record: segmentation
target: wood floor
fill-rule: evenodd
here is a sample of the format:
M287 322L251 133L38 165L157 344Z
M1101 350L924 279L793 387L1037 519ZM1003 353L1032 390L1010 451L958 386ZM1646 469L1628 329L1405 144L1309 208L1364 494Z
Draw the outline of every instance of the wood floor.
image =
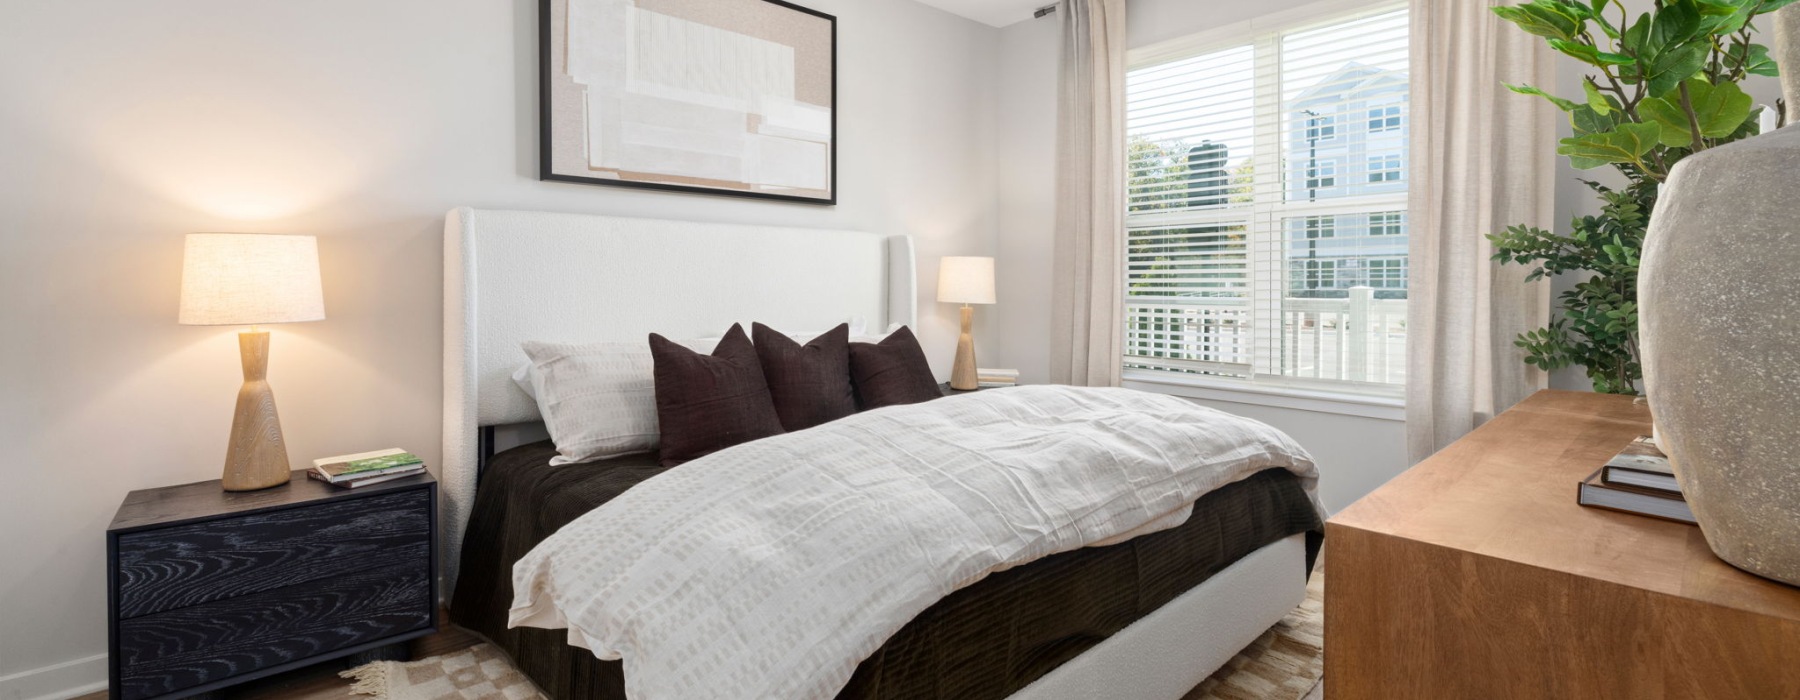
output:
M354 697L348 692L352 682L336 675L349 666L345 662L320 664L254 681L218 692L214 697L266 700L341 700ZM447 618L440 620L440 632L411 642L412 658L419 659L451 653L479 643L483 640L473 633L452 624ZM1322 681L1303 697L1295 700L1323 700ZM71 700L107 700L109 693L103 691L77 697ZM1268 700L1289 700L1272 698Z

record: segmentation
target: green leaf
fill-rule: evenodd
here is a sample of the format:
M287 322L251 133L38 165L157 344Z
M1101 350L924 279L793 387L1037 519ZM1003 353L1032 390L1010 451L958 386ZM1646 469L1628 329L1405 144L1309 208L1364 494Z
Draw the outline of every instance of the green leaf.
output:
M1563 111L1572 111L1581 106L1576 102L1549 94L1538 88L1527 85L1518 85L1506 84L1507 88L1515 93L1538 96L1550 101Z
M1508 7L1493 7L1495 14L1503 19L1516 25L1528 33L1542 37L1566 40L1573 40L1578 34L1581 22L1565 8L1547 0L1534 0L1530 4Z
M1727 82L1715 87L1702 78L1696 78L1685 83L1694 112L1694 120L1700 128L1701 137L1715 139L1731 136L1750 116L1753 99L1734 83ZM1659 139L1664 146L1685 147L1692 145L1693 134L1688 113L1682 106L1680 91L1676 90L1663 97L1645 99L1637 108L1641 117L1660 126Z
M1641 55L1649 55L1649 36L1653 21L1650 13L1643 13L1624 33L1621 40L1622 46L1631 52Z
M1647 47L1660 53L1687 42L1692 39L1700 32L1702 24L1702 16L1695 0L1669 0L1655 13L1649 39L1650 43Z
M1612 111L1611 105L1608 101L1607 96L1602 93L1591 77L1583 79L1583 86L1587 101L1587 106L1598 114L1603 116L1610 115Z
M1709 51L1709 46L1700 44L1690 44L1659 54L1651 64L1645 77L1651 97L1664 96L1684 81L1698 74L1705 66Z
M1735 65L1742 64L1746 72L1750 74L1774 77L1779 75L1778 65L1769 56L1769 48L1764 45L1733 43L1727 51L1727 65Z
M1657 145L1660 128L1657 124L1624 123L1619 125L1612 131L1587 134L1561 140L1557 153L1570 157L1572 165L1578 169L1590 169L1616 163L1641 163L1641 157Z
M1590 106L1583 106L1571 112L1571 123L1575 133L1581 135L1610 131L1619 121L1610 114L1600 114Z

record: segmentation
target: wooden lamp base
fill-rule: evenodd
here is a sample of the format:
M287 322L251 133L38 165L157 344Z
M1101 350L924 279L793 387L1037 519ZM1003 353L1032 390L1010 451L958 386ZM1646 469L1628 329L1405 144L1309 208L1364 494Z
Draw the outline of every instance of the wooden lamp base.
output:
M951 389L963 391L975 390L980 386L972 338L972 308L966 304L961 309L961 329L950 382Z
M252 330L239 333L239 341L244 380L238 396L222 480L225 491L250 491L286 484L290 478L290 466L273 395L266 379L269 349L269 332Z

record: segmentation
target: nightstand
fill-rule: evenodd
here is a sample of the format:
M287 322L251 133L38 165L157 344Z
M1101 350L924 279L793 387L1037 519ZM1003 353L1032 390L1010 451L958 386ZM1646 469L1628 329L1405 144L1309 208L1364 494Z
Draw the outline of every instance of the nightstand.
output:
M995 386L979 387L975 389L963 390L959 390L951 388L950 384L946 382L939 384L940 391L946 396L973 393L985 390L1005 388L1011 387L999 387Z
M350 490L325 484L296 470L288 484L258 491L225 493L217 480L129 493L107 532L108 564L110 697L116 700L189 697L310 664L353 655L393 656L402 642L436 632L436 481L426 474Z

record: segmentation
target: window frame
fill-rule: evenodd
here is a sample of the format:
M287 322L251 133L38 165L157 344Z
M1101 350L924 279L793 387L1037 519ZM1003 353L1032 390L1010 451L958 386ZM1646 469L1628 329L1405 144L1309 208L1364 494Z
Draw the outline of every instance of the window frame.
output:
M1129 387L1177 395L1393 420L1404 420L1404 385L1309 379L1256 371L1250 379L1133 368L1126 364L1123 383ZM1260 77L1267 70L1279 76L1280 36L1353 21L1408 8L1405 2L1368 3L1361 0L1324 0L1128 51L1128 71L1246 46L1253 47L1255 68ZM1256 229L1278 231L1276 242L1258 241L1250 245L1253 268L1251 286L1286 285L1284 219L1306 216L1401 214L1399 235L1405 235L1406 192L1322 197L1317 201L1285 201L1276 206L1260 193L1253 206L1139 214L1129 217L1128 229L1150 226L1195 226L1244 224ZM1252 161L1257 172L1281 172L1284 134L1280 125L1284 122L1282 99L1267 100L1259 93ZM1259 300L1253 291L1249 304L1261 307L1261 318L1279 317L1283 294L1266 294ZM1258 368L1267 367L1281 349L1259 338L1253 351ZM1344 119L1350 114L1334 114L1335 138L1340 138ZM1255 324L1264 336L1282 332L1265 322ZM1343 164L1335 164L1334 179L1345 177ZM1277 76L1273 93L1282 90ZM1385 180L1377 187L1394 184Z

